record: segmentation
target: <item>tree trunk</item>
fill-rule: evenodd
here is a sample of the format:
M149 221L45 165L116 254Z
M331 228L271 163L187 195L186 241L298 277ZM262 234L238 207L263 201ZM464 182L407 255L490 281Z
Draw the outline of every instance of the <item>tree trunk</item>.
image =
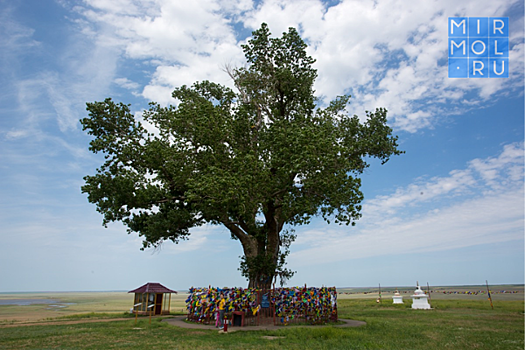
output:
M271 199L265 206L263 211L266 221L260 232L246 232L251 229L246 225L235 223L229 220L224 220L223 222L233 235L239 239L243 248L244 254L243 260L241 263L241 270L243 274L249 281L248 288L270 289L277 272L280 249L280 234L283 224L278 221L278 213Z
M264 236L257 240L257 239L250 240L251 243L255 242L256 247L250 246L246 247L243 243L243 248L245 255L245 259L248 264L248 273L249 281L248 288L254 288L267 289L271 288L272 283L276 275L276 272L278 268L279 246L279 233L275 230L268 230Z

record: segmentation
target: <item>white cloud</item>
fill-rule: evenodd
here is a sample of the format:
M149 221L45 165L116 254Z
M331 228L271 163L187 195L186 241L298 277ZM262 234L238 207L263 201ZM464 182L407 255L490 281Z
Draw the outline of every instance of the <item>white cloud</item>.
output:
M326 11L325 5L321 2L317 0L297 0L287 1L269 0L263 2L251 11L248 12L244 19L245 25L253 30L258 29L263 22L268 24L270 29L275 36L280 36L281 33L288 31L289 27L299 28L302 24L304 31L312 30L316 33L315 25L322 25L324 15Z
M346 89L352 88L354 110L358 113L380 106L388 109L396 127L411 132L433 125L438 117L443 114L458 113L453 109L458 107L464 111L469 106L461 106L461 100L466 93L478 91L479 95L474 98L475 104L486 103L489 98L510 85L508 79L480 79L476 81L469 79L448 79L446 63L447 43L447 17L457 14L469 15L469 11L473 11L478 15L493 16L500 15L512 5L512 1L494 3L462 2L460 7L457 2L425 2L425 6L414 6L402 1L359 2L355 1L344 1L329 9L320 25L311 30L304 29L305 37L314 43L313 54L317 59L320 76L316 89L331 99ZM511 55L517 63L523 61L519 47L513 47ZM516 77L512 84L520 84L524 76L518 66L515 71ZM518 31L517 43L523 39L523 31ZM482 14L474 10L478 5L483 8ZM451 104L451 108L439 104L444 102ZM301 23L303 28L308 27L308 23Z
M129 58L137 60L145 60L157 66L149 84L145 86L142 94L146 98L164 104L172 102L171 93L176 86L189 85L196 81L208 79L225 84L230 83L227 75L220 68L229 63L239 65L243 57L228 16L237 15L240 8L248 8L251 2L243 1L220 2L209 0L192 1L192 7L184 3L162 0L148 2L148 11L131 10L122 12L120 8L128 6L132 9L138 6L138 2L121 0L119 6L109 6L104 2L87 0L88 8L78 8L80 12L90 21L89 26L95 24L98 31L106 38L107 42L122 49Z
M123 88L131 90L137 90L140 86L139 84L129 79L124 77L125 78L118 78L114 80L114 83Z
M520 182L523 178L523 162L524 156L523 151L523 143L519 144L505 145L502 153L498 158L476 159L470 162L470 168L478 172L481 177L490 188L494 190L501 190L510 186L515 183Z
M329 262L383 255L391 255L451 249L483 244L519 240L523 238L524 206L523 166L524 162L523 143L505 145L503 152L498 157L472 160L465 169L451 171L448 177L433 178L426 182L419 181L388 196L380 196L364 202L363 211L363 218L356 228L329 227L302 232L297 239L297 245L303 249L291 253L290 263L296 266L311 264L311 255L325 262ZM452 205L445 199L450 196L456 196Z
M26 137L28 134L27 130L12 130L6 133L6 138L9 139L13 139Z
M13 74L7 71L7 67L11 66L16 60L16 55L27 50L33 49L40 46L42 44L33 38L34 33L34 29L20 23L13 19L13 14L14 8L3 1L0 11L0 46L2 49L0 52L0 58L3 63L0 68L4 73Z
M381 216L387 213L401 212L406 206L414 206L419 203L433 201L448 196L456 196L483 191L507 190L515 188L520 184L523 178L523 165L524 159L522 142L517 144L505 145L503 151L497 158L475 159L470 161L466 169L451 171L448 177L435 177L428 180L421 180L406 187L397 189L393 195L379 196L364 203L363 210L364 215Z
M160 85L148 85L144 87L142 94L146 99L165 105L174 104L175 100L171 96L173 89L172 87Z
M424 6L399 0L379 1L341 1L332 7L318 0L296 1L284 1L269 0L258 3L243 1L200 0L192 2L192 6L167 0L154 0L144 1L120 0L114 4L98 0L88 0L88 7L79 10L108 42L120 47L129 58L156 61L156 70L143 92L143 97L166 104L172 102L170 95L174 87L207 79L230 85L229 79L219 68L225 64L242 65L243 59L234 30L234 25L243 25L247 28L256 29L265 21L276 36L291 26L297 27L310 46L309 51L317 61L319 76L315 86L317 93L327 100L346 92L352 92L353 110L360 115L366 110L373 110L377 107L386 107L396 128L410 132L430 127L443 115L459 113L486 102L505 89L521 86L523 75L523 31L519 29L520 17L512 23L511 48L510 57L513 63L510 79L447 79L447 17L460 15L501 16L512 7L513 1L471 1L459 3L455 1L425 2ZM469 103L463 103L464 96L472 92L476 93Z
M15 122L19 124L9 136L20 135L40 136L43 132L43 125L50 120L55 120L61 132L67 133L78 128L78 121L84 112L86 102L107 93L114 76L118 54L112 47L108 47L101 41L94 40L90 37L72 30L68 36L59 38L70 43L55 53L56 63L61 69L50 68L47 64L32 64L40 60L46 62L48 53L44 49L42 44L34 39L35 30L21 25L13 18L9 17L8 22L13 28L8 31L7 39L3 39L5 46L3 52L8 50L9 54L3 55L5 66L10 66L10 72L4 75L11 89L10 93L16 96L17 108L23 118ZM18 61L33 62L29 67L18 67Z

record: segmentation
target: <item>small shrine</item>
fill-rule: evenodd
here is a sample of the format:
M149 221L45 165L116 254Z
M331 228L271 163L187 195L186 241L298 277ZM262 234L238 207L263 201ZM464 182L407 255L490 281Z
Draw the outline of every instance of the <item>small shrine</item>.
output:
M400 294L398 290L396 290L393 297L393 304L403 304L403 298Z
M171 293L177 294L177 292L166 287L159 283L146 283L146 284L136 289L129 291L128 293L135 293L134 304L132 310L133 313L141 315L164 315L170 313Z
M427 295L422 291L420 286L417 283L417 288L414 293L415 294L411 296L412 300L413 298L412 309L431 309L431 307L429 303L428 302L428 295Z

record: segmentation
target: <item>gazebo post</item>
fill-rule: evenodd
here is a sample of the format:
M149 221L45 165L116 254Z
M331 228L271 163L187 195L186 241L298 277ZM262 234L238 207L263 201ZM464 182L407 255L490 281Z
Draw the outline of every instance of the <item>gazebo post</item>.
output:
M151 310L150 311L149 316L150 314L149 320L149 324L151 324L152 313L152 309L151 305L147 307ZM153 304L153 307L155 307L155 304Z
M169 297L168 308L168 314L170 314L171 299L171 293L169 293Z

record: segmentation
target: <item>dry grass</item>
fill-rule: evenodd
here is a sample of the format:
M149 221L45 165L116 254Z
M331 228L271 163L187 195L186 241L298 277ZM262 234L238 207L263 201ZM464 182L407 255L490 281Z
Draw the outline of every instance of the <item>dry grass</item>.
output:
M133 304L133 294L129 294L125 292L71 292L63 293L51 292L47 293L24 293L0 294L0 300L26 299L46 299L57 300L60 302L48 304L16 305L0 305L0 324L5 324L44 321L74 315L96 313L115 314L117 317L130 310ZM188 294L173 294L171 302L171 313L179 313L185 310L185 301Z

